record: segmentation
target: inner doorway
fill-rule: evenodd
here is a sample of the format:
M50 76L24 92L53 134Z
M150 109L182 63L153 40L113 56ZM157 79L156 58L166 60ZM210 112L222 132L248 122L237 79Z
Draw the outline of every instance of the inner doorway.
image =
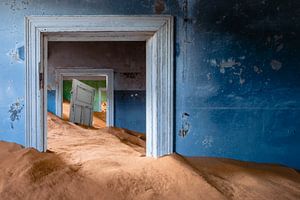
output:
M56 115L62 119L68 121L94 129L114 126L126 130L145 135L146 133L146 43L142 41L57 41L50 35L48 36L47 63L47 107L48 111ZM93 102L92 119L91 124L82 122L89 122L90 113L85 100L89 101L91 99L88 91L91 87L93 94ZM74 86L74 81L82 86L83 90L77 90ZM78 93L82 93L79 97L80 101L75 106L71 103L76 101ZM53 133L49 125L46 133Z

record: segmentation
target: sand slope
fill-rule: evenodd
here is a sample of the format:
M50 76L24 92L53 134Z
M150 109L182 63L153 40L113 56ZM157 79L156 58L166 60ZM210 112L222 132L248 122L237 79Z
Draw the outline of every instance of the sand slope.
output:
M19 145L0 141L0 199L104 199L192 199L293 199L300 199L300 177L299 173L291 169L279 166L241 162L227 159L205 158L183 158L176 154L158 159L144 157L145 152L141 138L137 135L138 140L128 136L120 129L85 129L59 119L53 115L49 115L48 123L49 129L49 153L40 153L32 149L24 149Z

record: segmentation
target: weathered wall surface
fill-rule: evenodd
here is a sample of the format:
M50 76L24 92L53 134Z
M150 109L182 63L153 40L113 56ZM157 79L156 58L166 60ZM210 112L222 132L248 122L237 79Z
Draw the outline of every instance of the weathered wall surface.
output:
M49 42L48 69L48 83L47 88L53 90L55 89L55 70L58 68L86 68L109 69L114 69L114 90L145 90L146 78L146 51L145 42Z
M81 14L173 14L176 18L176 85L175 118L176 152L186 155L193 155L225 157L262 162L274 162L300 168L299 154L300 150L300 125L299 121L300 115L300 49L300 2L296 0L227 0L130 0L126 1L120 0L111 1L107 0L69 0L63 1L26 0L22 1L1 1L0 6L2 20L0 24L1 43L0 50L0 138L24 144L24 115L21 104L24 93L24 67L22 49L24 38L24 15ZM8 112L10 104L13 108L13 112ZM14 129L10 128L13 122Z
M55 89L55 70L58 68L79 68L114 69L114 94L115 126L145 133L146 115L146 110L145 103L146 95L145 91L146 77L146 51L145 42L49 42L48 69L48 93L52 94ZM50 98L48 109L52 108L53 100L51 100L56 98ZM139 94L138 98L134 95Z
M191 1L187 17L187 24L183 25L185 31L178 31L177 38L177 52L176 119L176 150L186 155L204 155L220 157L226 157L263 162L276 162L300 168L300 160L298 156L300 149L300 124L297 120L300 116L300 59L300 42L299 38L300 26L300 2L292 0L282 1L277 0L247 1L238 0L232 1L212 0L214 1ZM178 19L178 30L183 21Z

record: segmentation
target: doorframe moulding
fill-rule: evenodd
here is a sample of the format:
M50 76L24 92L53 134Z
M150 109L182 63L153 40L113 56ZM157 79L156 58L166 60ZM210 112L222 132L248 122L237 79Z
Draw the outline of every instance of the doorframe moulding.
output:
M77 77L84 77L85 80L88 80L88 77L100 77L105 76L106 78L107 106L106 123L107 128L108 127L114 126L114 73L112 69L101 69L81 68L57 68L55 71L55 80L56 108L56 112L55 112L57 116L62 117L63 92L63 83L64 77L70 77L68 78ZM95 80L97 79L92 79Z
M81 41L85 39L93 41L146 41L146 47L146 139L146 156L157 157L173 153L174 139L173 123L174 115L174 102L173 98L174 84L174 63L173 58L174 34L173 30L174 20L172 16L166 15L134 16L104 15L86 15L84 16L29 16L25 17L25 42L26 56L25 101L25 140L26 147L33 147L41 151L47 151L47 101L46 88L40 85L46 85L47 75L47 52L48 36L52 34L56 35L55 41L63 41L66 36L72 41Z

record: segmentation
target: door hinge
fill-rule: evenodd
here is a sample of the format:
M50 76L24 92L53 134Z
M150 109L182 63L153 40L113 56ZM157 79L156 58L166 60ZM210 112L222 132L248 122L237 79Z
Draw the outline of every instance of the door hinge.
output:
M39 75L39 85L40 89L43 89L44 87L44 74L40 72Z
M44 88L44 77L43 68L41 64L41 62L38 63L39 73L39 88L42 89Z

